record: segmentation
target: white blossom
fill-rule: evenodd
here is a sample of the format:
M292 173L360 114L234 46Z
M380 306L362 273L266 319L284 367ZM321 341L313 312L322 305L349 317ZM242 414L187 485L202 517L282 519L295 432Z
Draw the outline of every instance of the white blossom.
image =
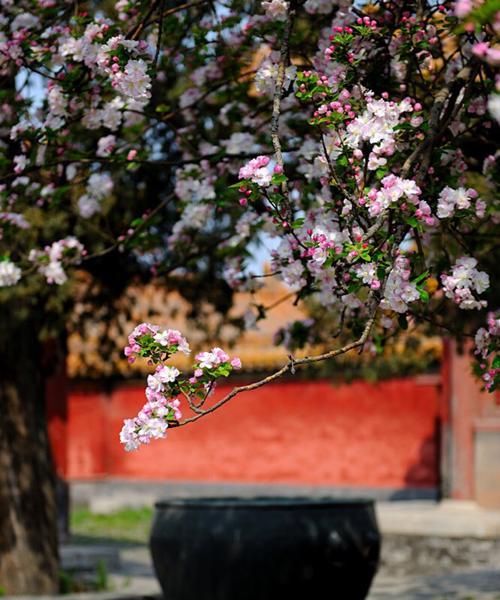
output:
M9 260L0 261L0 287L6 287L15 285L20 280L21 276L21 269Z

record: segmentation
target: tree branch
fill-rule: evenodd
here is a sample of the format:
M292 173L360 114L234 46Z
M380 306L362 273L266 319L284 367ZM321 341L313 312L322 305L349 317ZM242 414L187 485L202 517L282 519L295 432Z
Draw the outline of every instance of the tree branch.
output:
M280 58L273 99L273 107L271 121L271 138L276 158L277 163L284 172L284 165L281 142L279 135L279 123L281 111L281 102L283 95L283 90L286 70L289 60L289 46L294 13L293 9L288 9L287 17L280 50ZM283 194L288 200L288 191L286 182L282 182L281 188Z
M266 377L251 384L246 385L233 388L231 392L212 406L197 414L183 421L177 423L173 423L170 427L179 427L196 421L202 417L215 411L221 407L234 397L243 392L252 391L272 382L280 378L288 372L295 373L295 367L314 363L337 357L357 348L362 348L366 342L369 336L376 319L378 304L372 316L367 322L360 338L353 342L342 347L319 355L297 359L290 357L289 362L277 371Z

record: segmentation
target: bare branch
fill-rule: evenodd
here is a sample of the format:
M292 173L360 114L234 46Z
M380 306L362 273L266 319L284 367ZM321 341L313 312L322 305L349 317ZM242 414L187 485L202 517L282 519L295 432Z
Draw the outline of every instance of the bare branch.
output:
M286 69L289 63L290 53L289 47L294 15L294 10L289 8L280 50L280 56L273 100L273 107L271 121L271 137L277 163L284 172L284 165L281 142L279 135L279 123L281 111L281 102L283 95ZM288 206L289 218L293 219L293 212L290 204L288 190L286 180L281 185L281 190L287 201Z
M147 215L140 225L135 229L132 235L128 237L126 241L129 241L135 237L149 222L158 212L168 204L175 196L174 194L169 194L150 212ZM111 245L102 250L82 258L82 262L86 262L93 259L102 257L110 253L116 249L122 242L116 241Z
M268 311L276 307L290 299L296 296L296 292L290 292L288 293L272 303L266 307L264 307L264 311Z
M270 375L254 383L233 388L231 392L212 406L193 416L180 422L170 425L173 427L179 427L196 421L200 418L215 411L221 407L234 397L243 392L252 391L270 383L280 378L288 372L294 372L296 367L331 359L355 349L363 347L369 336L376 319L377 306L372 316L367 322L363 331L359 339L342 347L319 355L297 359L290 357L289 362L277 371Z
M160 0L155 0L152 4L150 8L145 15L142 20L127 33L126 38L128 39L137 40L142 31L145 27L148 21L160 4Z
M197 0L192 2L186 2L177 6L164 10L162 8L161 14L156 18L150 20L148 24L151 24L159 21L166 17L181 11L187 9L204 4L208 3L209 0Z
M158 62L160 56L161 48L161 41L163 30L164 17L163 13L165 2L165 0L162 0L161 5L161 14L159 22L158 35L156 49L154 58L153 62L155 70L157 68Z

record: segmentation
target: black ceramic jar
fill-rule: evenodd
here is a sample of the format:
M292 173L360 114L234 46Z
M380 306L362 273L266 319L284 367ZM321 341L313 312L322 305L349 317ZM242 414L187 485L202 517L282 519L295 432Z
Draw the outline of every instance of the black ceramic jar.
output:
M216 498L172 499L157 503L150 541L153 563L166 600L363 600L367 594L378 564L381 543L372 500L355 500L273 497L256 498Z

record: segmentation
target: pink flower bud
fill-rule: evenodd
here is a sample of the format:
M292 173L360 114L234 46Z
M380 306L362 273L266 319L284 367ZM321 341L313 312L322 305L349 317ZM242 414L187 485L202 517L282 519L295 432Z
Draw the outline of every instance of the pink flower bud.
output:
M242 365L241 360L237 357L235 357L231 359L230 363L232 367L236 369L240 369Z

